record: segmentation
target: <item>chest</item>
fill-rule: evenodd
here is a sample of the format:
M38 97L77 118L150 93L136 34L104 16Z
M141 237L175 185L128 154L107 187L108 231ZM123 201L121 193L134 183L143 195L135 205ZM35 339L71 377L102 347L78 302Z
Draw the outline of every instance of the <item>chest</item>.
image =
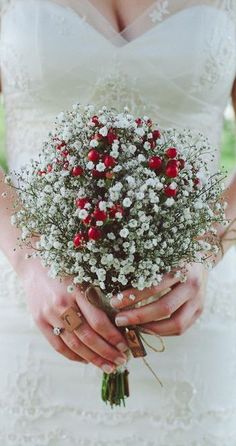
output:
M98 12L105 17L107 21L111 24L112 28L118 33L120 33L136 20L140 17L147 11L150 6L154 5L155 1L151 0L139 1L141 0L130 0L128 3L127 0L112 0L108 2L105 0L90 0L91 3Z
M155 96L155 100L166 104L167 98L174 103L182 101L187 92L201 101L207 99L214 104L229 94L236 70L236 49L235 26L228 12L212 7L199 5L182 9L171 15L163 2L163 9L153 8L145 19L146 25L141 32L127 39L113 28L109 39L109 30L98 29L93 24L70 7L66 8L50 0L16 0L4 17L2 25L1 54L3 70L6 74L6 85L13 90L28 92L37 100L54 101L60 95L67 97L69 105L74 97L93 97L97 94L111 93L116 89L117 94L129 95L133 91L134 96L138 91L149 101Z

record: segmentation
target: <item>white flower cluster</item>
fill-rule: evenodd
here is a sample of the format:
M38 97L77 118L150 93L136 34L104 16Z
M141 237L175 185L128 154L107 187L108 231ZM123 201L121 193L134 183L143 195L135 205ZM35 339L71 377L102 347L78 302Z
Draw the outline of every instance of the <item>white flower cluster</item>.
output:
M135 118L126 107L121 113L104 107L98 110L92 105L75 104L72 109L58 116L38 159L23 167L18 176L18 187L22 208L11 221L22 229L22 239L26 244L34 234L38 236L37 253L45 266L49 266L51 276L72 275L76 284L88 282L98 286L110 296L129 287L141 289L159 284L163 274L193 261L204 261L218 249L214 225L225 220L224 206L220 199L222 191L220 171L210 176L208 164L202 154L208 153L211 157L212 150L207 141L201 134L193 136L190 131L167 130L161 129L147 116Z

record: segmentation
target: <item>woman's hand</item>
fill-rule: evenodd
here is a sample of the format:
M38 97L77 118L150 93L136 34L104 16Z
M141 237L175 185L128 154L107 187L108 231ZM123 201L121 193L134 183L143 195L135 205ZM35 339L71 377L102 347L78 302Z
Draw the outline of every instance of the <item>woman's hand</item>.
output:
M113 297L111 302L113 307L121 310L116 316L116 325L120 326L137 325L141 325L144 331L147 329L162 336L179 335L192 325L202 312L205 294L205 290L207 275L207 271L202 264L194 264L188 266L188 273L186 282L181 283L170 274L166 274L159 286L139 291L135 289L130 289L123 292L124 297L121 301ZM169 288L170 290L164 296L154 302L132 309L125 309L133 305ZM132 302L128 296L132 294L137 297Z
M102 310L97 308L89 302L77 287L73 293L68 293L67 288L71 283L68 279L61 281L50 278L47 274L47 270L43 267L38 259L27 260L30 264L21 271L17 271L23 281L23 285L26 292L27 302L28 306L37 325L54 349L61 354L71 360L82 362L89 362L101 368L108 373L112 372L116 366L126 362L127 358L124 352L128 348L126 340ZM72 333L65 330L60 336L55 336L52 331L52 327L63 327L60 315L71 306L78 306L83 316L83 321L79 328Z

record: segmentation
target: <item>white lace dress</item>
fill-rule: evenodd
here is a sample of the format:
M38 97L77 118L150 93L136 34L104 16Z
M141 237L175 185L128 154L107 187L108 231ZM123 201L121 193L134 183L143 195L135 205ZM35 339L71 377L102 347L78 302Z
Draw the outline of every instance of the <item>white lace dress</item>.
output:
M38 152L56 114L76 102L128 106L136 113L148 113L164 126L188 127L202 131L209 137L218 156L224 111L236 73L235 0L175 1L159 0L150 4L146 11L121 33L117 32L89 1L71 0L11 0L2 2L0 57L4 100L6 113L8 162L11 168L17 168ZM149 362L163 380L164 388L159 386L141 360L133 359L130 363L131 393L126 409L122 407L111 410L100 399L100 383L102 372L93 366L71 362L53 351L34 324L25 303L22 287L16 275L2 254L0 259L0 443L5 446L236 446L236 250L232 248L221 263L210 273L204 311L200 318L183 336L165 338L166 350L163 354L149 353Z

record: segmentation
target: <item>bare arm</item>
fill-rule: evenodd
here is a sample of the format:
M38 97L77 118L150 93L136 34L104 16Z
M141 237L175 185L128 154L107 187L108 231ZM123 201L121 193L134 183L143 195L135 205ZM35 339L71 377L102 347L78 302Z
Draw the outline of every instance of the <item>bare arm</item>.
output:
M0 169L0 210L1 214L0 223L0 248L4 253L13 267L17 272L24 268L26 263L25 256L30 250L26 248L22 249L17 248L17 239L20 235L20 231L14 226L10 224L11 215L14 213L14 209L13 205L16 200L16 194L14 190L9 186L5 182L5 176L4 172Z
M224 238L222 242L223 242L224 253L236 242L236 228L236 171L229 180L228 186L224 194L224 198L228 205L226 212L227 218L232 222L229 229L226 229L226 233ZM236 78L235 80L232 89L231 95L233 107L236 115ZM225 229L219 227L219 234L223 236Z

